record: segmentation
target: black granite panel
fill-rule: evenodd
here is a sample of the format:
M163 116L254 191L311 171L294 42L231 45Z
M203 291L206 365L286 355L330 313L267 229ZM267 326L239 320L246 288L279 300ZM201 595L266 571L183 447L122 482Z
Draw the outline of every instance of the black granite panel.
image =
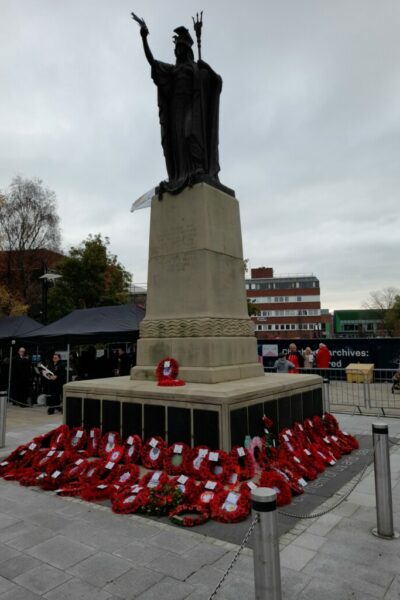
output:
M320 416L322 416L323 412L323 397L322 388L317 388L312 391L313 402L314 414Z
M302 423L303 421L302 398L302 394L296 394L292 396L290 400L291 404L291 413L292 425L296 422L298 422Z
M82 399L74 397L66 397L66 409L65 407L66 415L66 423L70 428L82 426Z
M263 402L259 404L248 406L248 433L251 437L260 436L264 435L264 429L263 425L262 418L264 414L264 407Z
M278 403L278 425L279 431L286 427L291 427L292 423L291 414L291 404L290 397L282 397L284 398L279 398Z
M83 424L84 428L88 431L94 427L100 427L100 400L92 398L84 398L84 409Z
M271 431L276 437L279 433L278 420L278 400L272 400L272 401L264 402L264 413L267 417L273 421L273 425Z
M314 411L314 405L313 394L312 390L307 392L303 392L302 395L303 415L303 419L311 418L315 414Z
M243 446L245 438L249 431L248 420L247 407L229 411L230 412L231 442L231 446L238 444Z
M194 444L195 446L200 445L206 445L215 450L219 448L220 441L219 438L219 413L216 411L201 410L193 409Z
M143 412L142 405L138 403L122 402L122 436L124 440L131 435L136 434L142 438L143 433L142 426L142 414Z
M181 441L191 446L191 428L190 409L174 407L168 407L168 444Z
M165 407L157 405L144 405L144 441L153 436L161 436L164 440L165 438L166 429L165 424Z
M110 431L120 432L121 421L120 416L120 401L102 400L102 433L104 434Z

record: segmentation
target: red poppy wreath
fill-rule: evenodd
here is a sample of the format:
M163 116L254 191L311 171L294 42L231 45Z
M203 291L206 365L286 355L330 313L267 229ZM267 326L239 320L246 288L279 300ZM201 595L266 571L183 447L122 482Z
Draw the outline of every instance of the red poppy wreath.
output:
M172 358L168 357L161 360L158 365L156 371L156 375L158 386L181 386L186 385L184 381L177 378L179 371L179 366L177 361Z
M174 524L184 527L193 527L204 523L208 520L210 516L208 508L201 504L181 504L171 511L168 516Z
M215 495L210 504L211 512L211 516L214 520L225 523L236 523L244 520L249 514L251 505L250 498L250 491L243 487L242 491L238 492L226 490L223 493Z
M141 456L143 465L147 468L155 470L157 469L161 469L163 466L166 445L163 439L159 436L154 436L149 439L143 446Z
M124 447L125 449L124 460L126 464L132 463L137 464L140 462L142 446L142 441L140 436L136 434L132 434L126 439Z

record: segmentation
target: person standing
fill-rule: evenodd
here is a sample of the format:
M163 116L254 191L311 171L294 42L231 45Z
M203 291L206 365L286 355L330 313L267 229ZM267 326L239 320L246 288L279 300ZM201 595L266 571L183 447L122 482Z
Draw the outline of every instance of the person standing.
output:
M275 368L277 373L288 373L290 368L290 370L295 369L295 365L290 361L287 358L285 353L280 353L277 360L276 360L274 364L274 368Z
M316 366L320 371L320 375L325 378L328 376L328 370L330 366L331 353L325 343L320 343L318 349L316 353Z
M304 366L304 360L302 355L297 349L297 347L295 343L291 343L289 346L289 352L287 356L287 358L294 366L295 367L288 372L292 373L299 373L300 371Z
M20 347L17 354L12 361L11 384L10 394L12 402L22 407L28 406L28 398L30 394L31 380L31 366L30 361L26 354L26 350L24 347Z
M131 361L128 355L123 347L119 347L117 350L117 372L118 376L123 376L130 375Z
M314 364L314 355L310 347L306 347L303 353L304 367L304 369L309 370L313 368Z
M47 413L50 415L57 411L62 412L62 396L63 386L66 381L66 371L62 363L60 354L54 352L52 359L46 368L52 373L44 372L43 374L47 381L46 390L49 397L48 400L48 409Z

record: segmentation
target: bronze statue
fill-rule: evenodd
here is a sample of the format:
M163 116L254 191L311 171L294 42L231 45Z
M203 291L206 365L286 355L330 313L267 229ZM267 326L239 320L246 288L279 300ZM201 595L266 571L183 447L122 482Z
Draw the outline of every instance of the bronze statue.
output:
M161 198L163 191L176 194L198 182L204 181L234 195L233 191L220 184L218 177L219 168L218 149L219 99L222 87L222 79L210 66L201 59L201 40L202 12L194 24L199 52L199 60L195 62L192 48L193 40L187 28L182 26L175 29L174 36L176 64L168 64L154 59L147 40L149 32L145 22L132 13L132 18L139 23L145 55L151 67L151 76L158 89L158 102L161 131L161 141L165 158L168 176L168 181L162 181L158 189Z

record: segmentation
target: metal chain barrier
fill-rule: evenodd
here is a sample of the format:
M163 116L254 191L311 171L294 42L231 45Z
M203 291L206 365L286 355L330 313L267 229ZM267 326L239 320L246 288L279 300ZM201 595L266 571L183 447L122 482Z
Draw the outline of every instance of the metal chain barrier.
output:
M258 514L252 521L248 530L233 558L230 564L213 592L209 598L209 600L213 600L217 594L226 578L233 567L242 551L246 545L253 531L255 526L259 520Z

